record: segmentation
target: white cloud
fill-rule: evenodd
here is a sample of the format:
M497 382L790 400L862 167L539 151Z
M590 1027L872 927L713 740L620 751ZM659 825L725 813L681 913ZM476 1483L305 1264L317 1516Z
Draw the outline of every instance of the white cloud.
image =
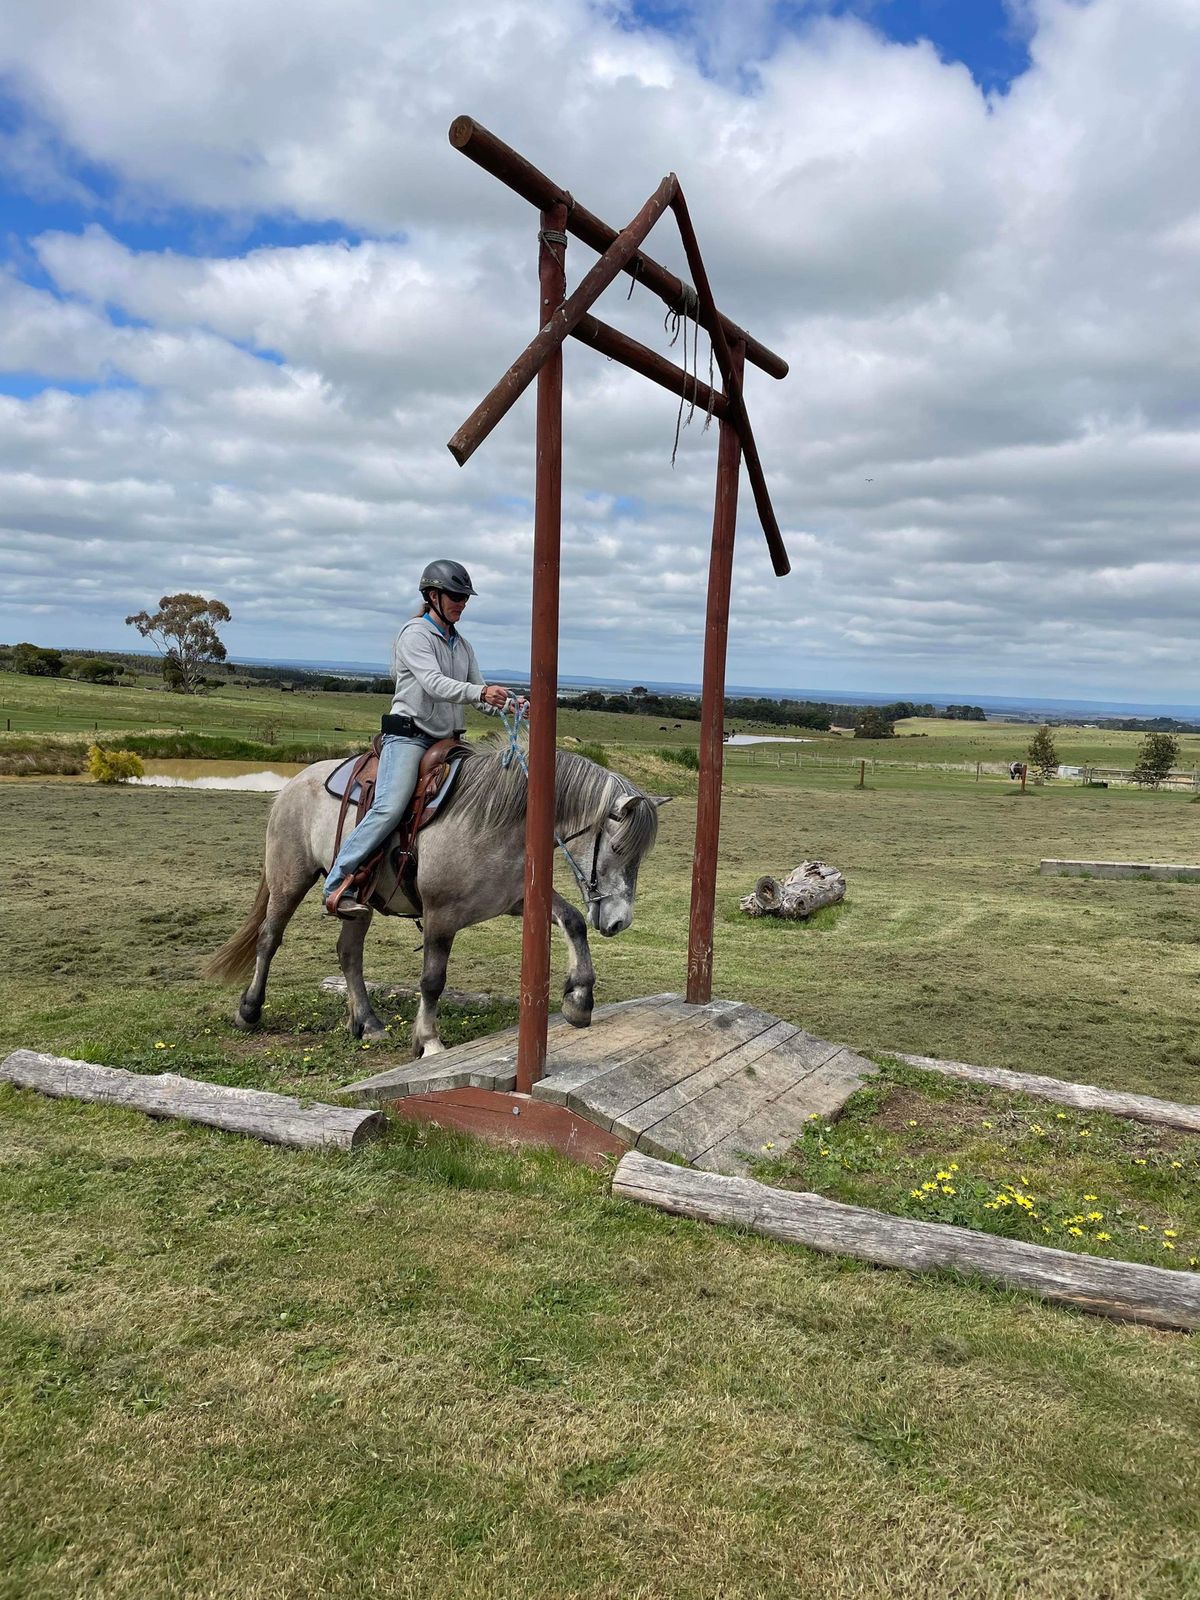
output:
M0 280L0 364L89 391L0 401L0 537L7 551L3 632L52 591L64 600L39 623L46 637L116 642L125 611L185 583L228 600L234 650L381 659L426 553L446 549L467 559L484 594L470 621L485 661L519 664L526 658L533 414L525 399L461 471L444 442L532 333L534 212L448 148L444 131L454 113L471 110L614 223L626 221L669 167L681 174L720 301L793 364L784 384L751 373L750 406L795 573L775 584L744 496L731 633L731 682L1182 695L1199 592L1196 263L1200 242L1199 107L1189 82L1200 26L1195 0L1040 0L1027 8L1033 66L1004 96L989 96L926 45L896 46L858 20L817 16L782 41L774 8L699 5L691 44L633 31L623 13L568 0L400 9L370 0L143 7L139 0L42 0L0 12L0 64L30 112L8 151L29 186L79 196L79 160L109 170L118 196L98 220L41 235ZM562 666L630 677L697 677L716 439L696 417L670 470L675 401L574 345L568 349ZM148 206L211 207L214 218L289 216L346 228L349 241L195 255L122 243L123 219ZM662 350L661 305L614 287L602 313ZM650 247L676 267L682 256L667 218ZM570 245L572 281L592 257Z

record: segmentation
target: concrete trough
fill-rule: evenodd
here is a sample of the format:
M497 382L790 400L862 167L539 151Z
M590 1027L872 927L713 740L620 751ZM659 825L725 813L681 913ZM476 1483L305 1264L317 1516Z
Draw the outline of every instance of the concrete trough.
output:
M1145 879L1171 881L1183 879L1200 879L1200 865L1052 859L1043 859L1040 864L1041 875L1063 875L1118 879Z

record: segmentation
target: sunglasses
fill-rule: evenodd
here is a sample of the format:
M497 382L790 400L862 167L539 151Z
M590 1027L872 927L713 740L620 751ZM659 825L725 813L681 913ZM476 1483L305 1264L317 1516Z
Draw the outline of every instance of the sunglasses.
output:
M447 590L440 591L448 601L452 603L466 603L470 597L469 594Z

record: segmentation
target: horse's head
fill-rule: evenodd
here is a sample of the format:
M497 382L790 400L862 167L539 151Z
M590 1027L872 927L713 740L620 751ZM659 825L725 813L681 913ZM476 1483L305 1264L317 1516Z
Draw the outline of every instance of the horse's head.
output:
M587 887L587 917L592 927L604 937L612 937L630 926L633 919L638 874L641 863L655 841L658 822L658 810L671 797L656 797L635 792L620 794L609 808L592 841L591 877ZM585 858L580 864L586 872L589 865Z

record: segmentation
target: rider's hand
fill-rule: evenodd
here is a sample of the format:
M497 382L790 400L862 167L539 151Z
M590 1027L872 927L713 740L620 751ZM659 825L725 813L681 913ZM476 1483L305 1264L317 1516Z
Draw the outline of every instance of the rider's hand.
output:
M497 710L503 710L508 704L511 697L507 689L498 685L487 685L481 697L481 704Z

